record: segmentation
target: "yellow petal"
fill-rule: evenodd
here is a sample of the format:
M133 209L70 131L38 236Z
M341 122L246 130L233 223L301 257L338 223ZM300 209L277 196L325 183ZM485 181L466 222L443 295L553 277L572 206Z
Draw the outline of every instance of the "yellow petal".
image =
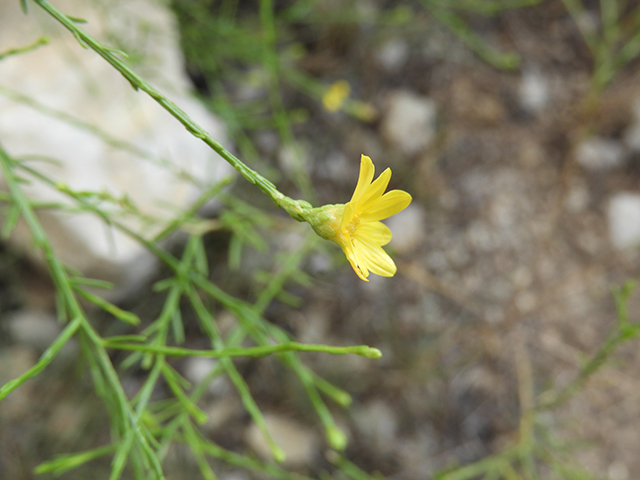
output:
M378 221L389 217L401 211L407 207L413 199L410 194L401 190L392 190L381 197L365 211L360 212L361 220L367 222Z
M360 278L368 282L367 278L369 275L367 258L362 254L364 253L359 247L358 243L354 240L352 253L356 266L354 266L354 262L352 262L352 266Z
M359 177L356 188L350 202L357 202L362 196L370 185L374 175L375 168L371 160L368 156L361 155L361 163Z
M342 231L346 230L348 225L353 218L355 211L355 203L350 202L345 205L340 227Z
M341 234L332 239L339 244L352 267L355 272L362 280L367 281L368 272L366 270L364 271L360 268L361 260L356 254L354 246L353 241L347 232L342 231Z
M354 239L354 249L361 258L362 256L365 269L369 270L373 273L382 276L391 277L396 273L397 269L395 264L389 255L378 245L370 241L362 239Z
M363 280L365 281L369 281L362 270L360 268L356 262L354 256L352 255L347 255L347 258L356 274Z
M388 185L391 175L391 171L388 167L369 187L357 203L356 214L359 214L366 211L371 206L381 197Z
M361 238L369 239L374 243L381 246L389 243L392 237L391 230L385 225L378 221L374 222L362 222L355 231L353 235L354 238L363 239Z

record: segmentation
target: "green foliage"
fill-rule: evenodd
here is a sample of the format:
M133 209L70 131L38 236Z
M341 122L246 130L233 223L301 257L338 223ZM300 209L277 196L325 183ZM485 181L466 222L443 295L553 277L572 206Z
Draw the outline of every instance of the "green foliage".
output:
M520 57L515 53L501 53L491 46L471 29L461 13L465 11L470 11L490 15L494 15L506 9L517 8L538 4L542 0L440 0L420 0L427 10L431 14L454 33L466 46L472 50L482 59L491 65L499 69L512 70L520 67Z
M592 97L596 98L622 68L640 55L640 5L629 8L624 0L601 0L598 23L587 22L588 11L582 0L562 0L567 10L573 18L575 23L590 51L594 61L594 69L592 79Z
M261 274L262 290L254 303L229 295L208 279L208 259L202 236L207 230L224 228L232 232L231 266L237 266L244 243L258 249L266 248L259 229L271 229L272 220L266 214L227 194L220 195L224 183L207 188L190 209L179 213L151 240L125 226L122 220L132 215L157 226L159 219L144 218L130 198L116 198L105 192L82 192L43 174L27 159L15 159L0 147L0 165L10 194L3 197L8 212L2 234L8 237L20 217L24 219L34 239L34 248L42 252L56 287L58 316L67 326L31 369L0 387L0 400L43 371L58 355L71 338L77 339L93 380L96 393L102 398L112 426L111 443L91 450L62 456L38 466L35 472L59 475L104 456L111 456L111 479L121 478L127 470L137 478L165 478L162 463L171 445L184 444L189 448L204 478L215 478L209 459L217 459L278 478L294 478L292 474L282 469L224 449L202 435L198 428L208 417L197 405L208 385L216 376L225 375L230 379L244 406L264 437L276 463L284 461L285 453L272 437L259 407L232 358L274 355L298 377L326 432L327 443L334 449L345 449L346 438L336 425L324 398L334 399L339 405L349 405L349 395L311 372L296 352L308 351L342 355L355 354L374 359L380 357L380 351L366 346L342 347L303 344L291 340L286 332L265 320L261 313L274 298L293 300L285 290L288 281L309 282L300 270L300 264L314 248L315 240L312 236L301 237L301 248L276 262L282 268ZM93 325L85 305L91 304L132 328L141 325L138 316L120 308L92 292L89 288L110 288L109 284L84 277L60 263L35 213L40 206L27 199L21 188L25 178L66 195L75 206L67 211L89 212L138 241L159 259L173 274L155 286L166 295L160 315L138 333L103 337ZM150 95L192 133L213 148L246 178L278 203L287 200L271 183L246 166L206 133L179 108L141 78L116 56L121 53L97 42L78 27L77 23L44 0L35 2L69 30L83 47L94 50L119 71L134 87ZM168 357L208 356L218 360L218 368L197 385L189 385L168 362ZM152 156L62 112L53 111L15 92L3 91L9 96L96 135L110 145L128 150L145 160L156 161ZM114 351L128 352L121 368L136 366L148 372L138 394L131 400L125 395L120 375L109 356ZM195 314L201 332L210 344L210 349L198 350L183 347L185 332L181 311L186 306ZM178 258L162 248L160 242L179 228L190 233L184 252ZM226 206L220 219L213 223L197 219L196 211L215 196ZM228 333L220 333L216 321L216 310L226 309L237 319L237 325ZM167 386L170 396L159 401L151 401L151 394L161 382ZM267 24L273 20L269 14L270 5L264 2L262 16ZM34 45L5 54L23 53L38 46ZM179 178L184 172L173 171Z
M26 381L42 372L72 337L79 337L90 367L97 391L104 400L114 425L115 437L111 445L87 452L63 457L41 465L37 471L60 473L101 456L113 453L112 478L119 478L128 461L146 478L163 478L159 438L167 445L171 441L188 441L206 478L210 478L203 455L207 452L217 458L226 455L222 449L194 432L191 422L202 423L207 417L196 405L212 376L193 388L186 384L166 361L169 356L198 356L218 358L222 367L214 375L227 374L236 388L246 409L267 439L275 460L283 461L284 453L270 435L261 413L246 384L230 358L238 356L259 357L276 353L298 375L326 429L328 442L335 448L345 448L344 437L336 428L331 415L320 395L320 391L344 404L345 393L313 375L293 352L310 351L338 354L356 354L378 359L380 352L369 347L338 347L302 344L290 341L288 335L262 318L259 313L273 298L282 293L286 278L298 268L303 255L295 255L285 263L283 273L277 274L254 306L227 294L204 277L202 236L191 236L181 259L176 258L151 241L146 240L110 217L111 224L139 240L174 271L174 276L164 281L160 287L169 291L161 315L139 334L104 338L98 334L78 300L78 295L129 324L138 324L139 320L134 314L122 310L84 289L81 284L104 285L98 282L71 276L55 255L29 201L24 197L14 171L23 170L54 188L55 182L0 151L0 161L14 204L18 205L32 232L39 248L43 250L60 296L60 316L72 319L37 364L23 375L0 388L1 400ZM114 350L124 350L132 353L125 366L139 363L149 371L149 376L137 396L131 401L125 397L118 375L107 353ZM202 331L211 341L211 350L196 350L167 345L172 341L180 344L184 339L179 312L181 298L188 300L196 314ZM224 339L217 328L213 312L205 306L202 295L217 301L237 316L240 325ZM150 395L160 379L168 385L175 399L158 412L150 401ZM66 187L61 190L86 210L107 218L108 214L89 196ZM247 336L257 343L257 347L240 347ZM246 467L261 465L246 458Z
M204 479L216 479L215 462L221 462L276 479L306 479L277 465L223 448L205 435L199 427L208 419L200 404L209 383L221 375L229 378L244 408L264 437L276 464L284 461L284 453L271 435L257 401L233 359L238 357L257 358L272 355L299 381L332 449L326 456L337 471L323 478L380 479L382 475L366 473L340 453L348 446L346 436L336 424L327 399L344 408L351 404L351 395L315 374L303 361L300 352L363 356L371 360L382 356L378 349L363 345L342 347L297 343L285 330L267 321L262 313L274 299L295 306L299 300L286 289L292 283L308 286L311 282L300 266L317 247L317 236L301 235L298 249L274 256L272 267L255 272L254 279L258 289L253 302L230 295L209 278L209 261L202 236L209 231L225 229L231 236L228 260L230 270L239 270L247 248L267 254L269 232L281 227L272 215L222 191L230 180L208 187L175 166L82 120L44 106L34 100L0 86L0 93L95 135L110 146L133 153L143 161L153 161L205 189L191 208L178 213L150 240L121 221L132 215L154 226L161 220L144 216L128 197L117 198L106 192L78 192L38 171L36 159L14 158L0 147L0 165L10 193L0 196L6 212L1 234L6 239L22 218L33 235L35 249L43 254L57 291L57 312L64 329L31 369L0 387L0 401L31 379L43 373L73 337L78 340L96 392L102 400L112 428L111 443L89 450L63 455L37 466L35 473L59 475L107 456L110 460L110 480L130 476L137 478L165 478L163 463L174 446L186 447ZM282 97L285 86L320 102L329 85L297 68L294 62L306 53L304 46L291 40L290 25L321 21L346 24L368 21L349 3L338 16L324 10L320 1L298 0L277 11L271 0L260 0L258 15L243 15L238 1L207 2L173 1L183 26L185 51L191 67L204 74L211 97L204 99L226 122L243 157L277 177L259 158L249 132L272 127L296 154L289 178L310 201L315 195L292 130L307 117L306 111L288 110ZM158 258L171 273L154 286L164 297L161 313L142 328L140 318L93 293L96 288L110 289L110 284L82 276L58 260L35 212L44 208L92 213L137 241ZM572 465L571 452L585 446L558 440L541 419L580 393L592 375L606 367L607 361L622 346L640 336L640 325L629 320L628 301L634 286L631 281L613 292L619 320L597 352L587 359L573 381L561 390L543 391L527 409L523 409L520 436L512 446L470 465L454 466L435 474L439 480L547 478L592 479L590 474ZM640 6L621 16L618 2L601 1L601 32L589 31L579 20L586 10L580 0L562 0L575 20L594 58L593 91L600 92L627 63L640 55ZM134 88L151 96L197 138L201 139L279 206L288 200L272 184L222 146L174 104L132 70L121 58L125 52L102 45L78 27L79 20L66 16L44 0L34 2L65 26L84 48L92 49L121 73ZM537 4L541 0L421 0L422 7L490 65L507 70L520 66L517 54L498 52L470 28L465 16L469 11L492 16L506 9ZM168 360L191 356L217 358L217 366L199 383L191 386ZM26 198L21 187L26 180L59 191L73 202L73 207L33 202ZM122 324L124 334L106 336L99 332L87 311L100 308ZM411 20L412 8L403 4L380 15L375 21L382 26L404 26ZM185 309L194 315L207 349L187 348L183 313ZM126 368L141 368L146 374L142 387L132 399L126 396L122 383ZM229 100L227 85L235 81L261 93L241 106ZM183 253L175 255L163 248L162 241L179 229L189 234ZM370 105L349 98L342 109L358 120L370 121ZM219 219L213 221L197 218L198 209L215 197L224 207ZM49 41L43 37L32 44L0 53L0 59L30 51ZM236 320L230 331L221 331L216 317L222 309ZM151 397L158 385L167 385L167 396L157 401ZM116 350L127 356L116 368L111 357ZM21 0L22 9L27 12L27 0Z
M40 47L49 43L49 39L46 37L41 37L31 44L23 47L8 50L8 51L0 53L0 61L10 56L15 55L23 54Z

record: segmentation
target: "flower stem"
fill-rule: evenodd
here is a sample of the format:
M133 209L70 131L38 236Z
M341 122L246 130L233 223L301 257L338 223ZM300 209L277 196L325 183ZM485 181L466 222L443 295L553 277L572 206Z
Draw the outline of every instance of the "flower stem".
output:
M66 15L57 9L45 0L33 0L72 33L81 45L85 48L91 48L124 76L135 90L141 90L146 93L170 114L180 122L190 133L204 142L237 170L246 180L255 185L272 199L277 206L286 210L295 219L301 222L300 211L307 207L307 203L294 200L281 193L274 184L246 165L225 148L175 104L132 70L121 60L116 56L116 51L102 44L93 38L80 28Z

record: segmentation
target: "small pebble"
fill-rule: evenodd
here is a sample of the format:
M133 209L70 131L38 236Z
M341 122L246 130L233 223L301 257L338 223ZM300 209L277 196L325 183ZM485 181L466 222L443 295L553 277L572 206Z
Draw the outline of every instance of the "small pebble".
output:
M302 466L310 464L317 450L317 438L311 429L304 425L279 415L273 414L265 414L264 419L268 429L275 441L284 451L286 455L284 465L289 466ZM248 445L261 457L267 460L272 458L271 452L267 443L259 429L254 422L246 432L245 438Z
M184 374L187 379L194 384L198 384L207 378L207 376L217 367L217 362L214 358L194 357L189 357L185 364ZM214 395L221 395L227 392L229 386L225 376L221 375L213 379L208 385L207 390Z
M640 241L640 194L622 192L615 195L610 199L607 212L609 223L609 232L611 241L614 246L621 249L638 244Z
M28 346L42 351L49 347L62 330L62 326L58 322L56 318L51 314L43 311L24 309L13 314L7 318L8 330L11 336L16 343Z
M578 163L588 170L594 171L610 169L622 165L625 159L625 152L621 143L617 141L598 137L592 137L579 144L576 151L576 156Z
M396 91L389 95L388 102L388 108L381 127L382 134L389 143L407 155L414 155L428 147L431 143L435 135L436 105L434 101L429 98L407 91Z
M381 66L388 71L397 71L401 69L407 61L409 54L408 46L406 42L397 38L393 38L384 43L377 52L376 57Z
M548 82L545 77L535 70L525 70L522 76L519 91L521 106L527 111L533 113L537 113L543 110L548 103L549 97L549 87Z

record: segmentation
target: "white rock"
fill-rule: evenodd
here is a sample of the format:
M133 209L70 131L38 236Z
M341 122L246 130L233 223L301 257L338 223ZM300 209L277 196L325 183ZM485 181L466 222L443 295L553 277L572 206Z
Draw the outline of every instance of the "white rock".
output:
M382 67L389 71L396 71L402 68L406 62L409 55L409 49L407 43L403 40L399 38L392 38L383 44L376 53L376 56L378 61Z
M608 477L612 480L629 480L631 477L629 470L625 462L619 459L617 459L611 463L607 469Z
M593 137L584 141L578 146L576 151L577 161L585 168L592 171L603 170L620 166L624 163L625 152L621 143L617 141L598 137Z
M575 21L579 28L581 32L585 32L585 34L590 35L596 34L600 27L600 18L598 14L594 11L589 11L585 9L577 15Z
M63 182L75 190L105 192L116 198L128 197L142 213L166 223L197 196L200 187L176 177L176 172L184 170L206 186L231 173L231 168L202 142L189 134L182 125L144 93L134 91L128 81L93 51L81 48L76 40L35 4L30 5L29 16L22 13L18 2L0 2L0 52L28 44L45 34L51 38L50 44L25 54L5 58L0 64L0 86L20 93L49 108L58 110L99 128L108 136L127 142L150 157L146 159L109 144L95 134L11 99L0 90L0 133L3 147L14 157L47 156L60 162L31 162L32 166L58 182ZM226 141L223 125L191 96L189 83L184 70L175 21L169 9L158 2L147 0L88 2L81 0L63 0L55 3L59 9L87 20L81 27L94 37L110 45L133 53L136 59L133 69L177 104L223 145ZM60 258L87 274L116 282L124 289L144 276L152 264L148 253L135 242L90 214L72 215L57 211L46 215L47 231ZM22 188L36 201L69 203L66 197L36 181ZM148 237L160 230L160 224L146 229L140 219L129 216L123 220L130 227ZM29 236L16 234L14 244L30 246ZM102 202L103 207L116 211L118 207Z
M8 330L11 336L16 343L28 346L40 350L46 349L55 340L62 330L62 327L54 316L49 313L42 311L22 309L10 315L6 319Z
M407 253L412 251L419 247L423 241L425 236L424 213L420 207L414 204L390 218L385 222L392 231L393 235L390 246L400 253Z
M534 70L525 70L522 76L519 89L520 101L523 108L530 112L536 113L542 111L547 104L549 99L549 87L547 79L538 72Z
M207 376L217 367L217 362L214 358L196 357L189 357L186 361L184 371L185 378L194 384L198 384L207 378ZM221 395L227 392L229 387L228 383L224 375L219 375L210 382L207 389L212 395Z
M390 94L388 98L388 109L381 125L382 134L389 143L407 155L413 155L423 150L430 145L435 135L436 105L434 101L426 97L407 91L397 91Z
M622 192L615 195L610 199L608 207L609 232L611 241L614 246L622 249L640 243L640 194Z
M275 441L284 451L286 455L285 465L290 466L302 466L310 464L318 448L317 438L308 427L281 416L273 414L265 414L264 418L268 429ZM272 459L269 447L257 425L253 424L247 431L245 438L248 445L260 456L265 459Z

